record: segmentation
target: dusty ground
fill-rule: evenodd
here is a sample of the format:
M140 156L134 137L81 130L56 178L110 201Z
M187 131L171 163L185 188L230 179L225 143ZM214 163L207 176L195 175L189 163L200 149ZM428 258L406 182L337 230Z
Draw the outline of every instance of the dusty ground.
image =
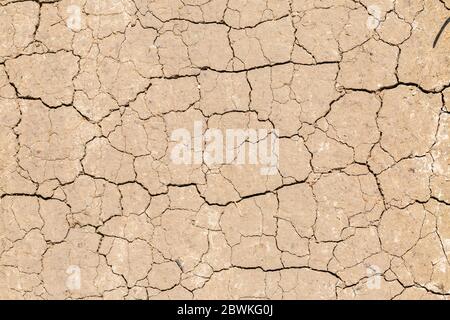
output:
M0 0L0 298L51 299L79 298L132 299L216 298L323 299L385 299L420 298L445 299L450 296L450 28L445 29L435 49L432 42L450 12L450 0L96 0L30 1ZM203 157L208 144L207 132L220 137L229 129L254 129L267 135L241 141L241 146L276 146L276 164L228 161ZM175 147L194 152L182 163L171 156ZM181 146L173 132L190 134ZM236 150L227 144L223 150Z

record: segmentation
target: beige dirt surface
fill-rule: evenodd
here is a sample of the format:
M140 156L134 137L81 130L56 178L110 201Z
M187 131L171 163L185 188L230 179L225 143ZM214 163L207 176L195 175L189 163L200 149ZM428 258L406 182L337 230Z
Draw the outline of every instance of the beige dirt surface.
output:
M21 0L0 0L0 299L450 299L450 25L444 30L434 49L433 41L450 14L450 0Z

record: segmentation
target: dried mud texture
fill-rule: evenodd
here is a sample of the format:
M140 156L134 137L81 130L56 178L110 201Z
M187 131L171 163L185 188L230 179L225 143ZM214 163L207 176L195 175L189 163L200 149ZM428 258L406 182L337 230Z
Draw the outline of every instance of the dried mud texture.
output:
M435 36L450 13L450 1L444 0L90 0L0 0L0 299L449 299L450 287L450 30L445 30L436 48L431 48ZM197 138L194 128L200 123L200 130L255 129L279 131L279 163L274 175L261 175L259 165L216 164L205 160L182 166L171 161L170 151L176 144L170 133L183 128ZM241 141L246 147L262 141Z

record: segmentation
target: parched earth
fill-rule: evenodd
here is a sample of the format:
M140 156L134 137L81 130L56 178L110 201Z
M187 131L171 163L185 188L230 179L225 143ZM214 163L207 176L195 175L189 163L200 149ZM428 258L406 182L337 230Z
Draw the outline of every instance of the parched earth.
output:
M368 299L449 299L450 287L450 28L445 29L435 49L432 42L450 14L450 0L70 0L54 1L0 0L0 298L5 299ZM214 161L195 152L207 148L207 132L220 135L230 129L275 133L279 146L275 171L263 174L260 162ZM183 165L173 160L172 150L180 145L172 133L183 132L193 138L183 145L194 153ZM240 142L242 147L267 145L269 135Z

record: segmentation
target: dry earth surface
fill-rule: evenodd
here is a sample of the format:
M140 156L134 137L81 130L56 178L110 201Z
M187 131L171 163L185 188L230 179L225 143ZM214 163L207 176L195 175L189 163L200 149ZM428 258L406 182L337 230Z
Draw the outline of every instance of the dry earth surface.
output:
M0 0L0 299L240 299L449 299L450 291L450 28L445 29L435 49L432 41L450 14L450 0L40 0ZM277 139L276 166L265 174L261 162L222 161L201 156L209 143L229 129L252 129L268 133L255 139L244 139L237 150L266 147L273 132ZM173 132L188 133L192 139L183 143L197 161L175 162L171 154L180 145Z

